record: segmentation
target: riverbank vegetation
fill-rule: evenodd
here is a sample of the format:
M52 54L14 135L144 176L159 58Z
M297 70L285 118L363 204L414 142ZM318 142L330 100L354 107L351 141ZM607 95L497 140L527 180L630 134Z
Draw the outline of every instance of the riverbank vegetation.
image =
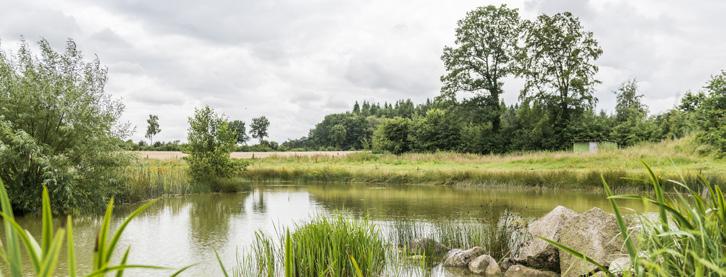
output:
M593 153L552 152L548 151L498 155L481 155L444 152L432 153L411 153L399 155L365 153L353 154L343 157L280 157L255 160L242 174L246 178L256 181L276 180L300 182L347 182L403 184L408 183L487 185L515 185L557 187L600 187L600 175L604 175L607 181L616 181L625 187L646 188L639 180L643 178L640 161L645 161L664 174L664 178L682 175L686 178L695 179L699 173L713 180L725 180L726 160L713 156L705 156L697 152L698 144L693 142L694 137L657 143L644 143L627 148Z
M118 137L127 135L129 129L119 121L123 107L122 103L104 92L108 72L97 59L86 61L74 42L69 39L64 52L56 52L46 40L41 40L38 44L40 55L35 55L27 43L23 42L14 58L0 51L0 177L7 185L8 194L16 213L39 212L41 205L40 197L43 184L48 188L54 212L67 214L85 210L101 210L110 197L120 192L123 182L122 170L130 164L131 157L118 146Z

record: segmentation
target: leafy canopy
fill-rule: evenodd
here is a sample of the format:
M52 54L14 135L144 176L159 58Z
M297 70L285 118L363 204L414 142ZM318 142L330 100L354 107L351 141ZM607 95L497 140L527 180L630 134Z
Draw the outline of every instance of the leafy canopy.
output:
M41 206L42 185L46 185L53 201L52 206L55 211L70 212L80 209L101 208L108 199L122 188L123 178L120 171L130 160L118 147L119 137L125 136L128 130L118 123L124 106L104 91L107 78L107 71L97 58L90 61L85 60L72 39L68 41L63 52L56 52L46 40L38 42L39 54L32 53L31 48L26 42L22 43L14 59L4 53L0 53L0 178L4 181L16 212L37 211Z

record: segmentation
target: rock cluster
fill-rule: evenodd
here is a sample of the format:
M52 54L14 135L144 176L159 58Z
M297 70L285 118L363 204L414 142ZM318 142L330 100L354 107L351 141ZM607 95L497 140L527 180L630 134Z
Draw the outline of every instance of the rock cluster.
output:
M450 249L444 257L442 265L446 267L467 268L471 273L487 276L535 277L592 275L597 273L598 269L589 264L567 253L561 251L539 238L544 238L561 243L577 250L600 263L609 266L608 271L621 273L630 266L623 248L623 239L620 233L614 216L598 208L594 208L583 213L578 213L562 206L558 206L546 215L528 224L522 224L516 239L527 237L526 241L514 243L515 248L512 258L501 261L500 265L494 258L484 253L481 247L474 247L466 250L458 249Z

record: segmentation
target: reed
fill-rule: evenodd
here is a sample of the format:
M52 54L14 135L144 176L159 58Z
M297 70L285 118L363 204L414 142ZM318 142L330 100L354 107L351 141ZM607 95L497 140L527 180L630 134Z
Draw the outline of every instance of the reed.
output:
M278 240L274 240L269 236L258 232L252 246L252 253L246 256L246 261L238 262L238 267L235 271L237 276L253 275L258 276L277 276L281 274L288 276L378 276L384 267L386 252L384 241L376 226L365 220L351 220L338 216L331 218L319 217L306 224L295 226L291 229L285 229L284 234L278 234Z

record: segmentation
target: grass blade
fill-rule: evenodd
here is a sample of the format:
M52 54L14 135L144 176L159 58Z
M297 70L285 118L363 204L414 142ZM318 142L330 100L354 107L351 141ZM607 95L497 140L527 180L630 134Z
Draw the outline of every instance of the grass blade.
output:
M106 253L104 258L104 262L108 263L119 240L123 232L132 219L134 218L147 209L152 205L156 203L156 200L151 200L146 203L135 210L130 214L126 218L114 233L114 234L107 248L106 249Z
M20 242L14 228L8 219L14 219L12 207L3 182L0 179L0 206L2 209L3 218L5 218L3 223L5 231L6 245L5 255L9 269L10 276L15 277L19 277L23 276L22 270L23 270L21 253L20 248Z
M549 239L542 237L538 237L546 242L562 251L566 252L577 258L587 262L599 268L603 272L611 276L612 275L605 266L599 263L588 256L573 249L569 247Z
M121 260L119 265L124 266L122 265L126 265L128 258L129 253L130 251L130 247L127 247ZM116 277L123 277L124 269L121 269L116 272Z
M49 246L48 251L45 253L43 262L41 268L41 270L38 275L40 277L51 277L56 269L59 259L59 254L60 254L64 238L64 229L59 229Z
M221 259L221 258L216 250L215 251L216 258L224 276L227 277L229 277L229 275Z
M182 268L181 268L175 272L171 275L170 276L170 277L174 277L178 276L185 271L192 267L196 265L197 264L193 264L186 266Z
M54 240L53 231L53 219L49 196L49 194L46 186L43 186L42 197L42 223L41 246L41 255L45 255L50 249L53 238Z
M71 216L67 216L67 221L66 227L67 231L66 234L67 238L67 255L68 277L77 277L76 259L75 254L75 249L73 234L73 222Z
M106 239L108 235L110 227L110 223L114 204L114 200L112 197L107 206L102 225L97 236L96 246L94 250L94 270L102 269L106 266L105 253Z

